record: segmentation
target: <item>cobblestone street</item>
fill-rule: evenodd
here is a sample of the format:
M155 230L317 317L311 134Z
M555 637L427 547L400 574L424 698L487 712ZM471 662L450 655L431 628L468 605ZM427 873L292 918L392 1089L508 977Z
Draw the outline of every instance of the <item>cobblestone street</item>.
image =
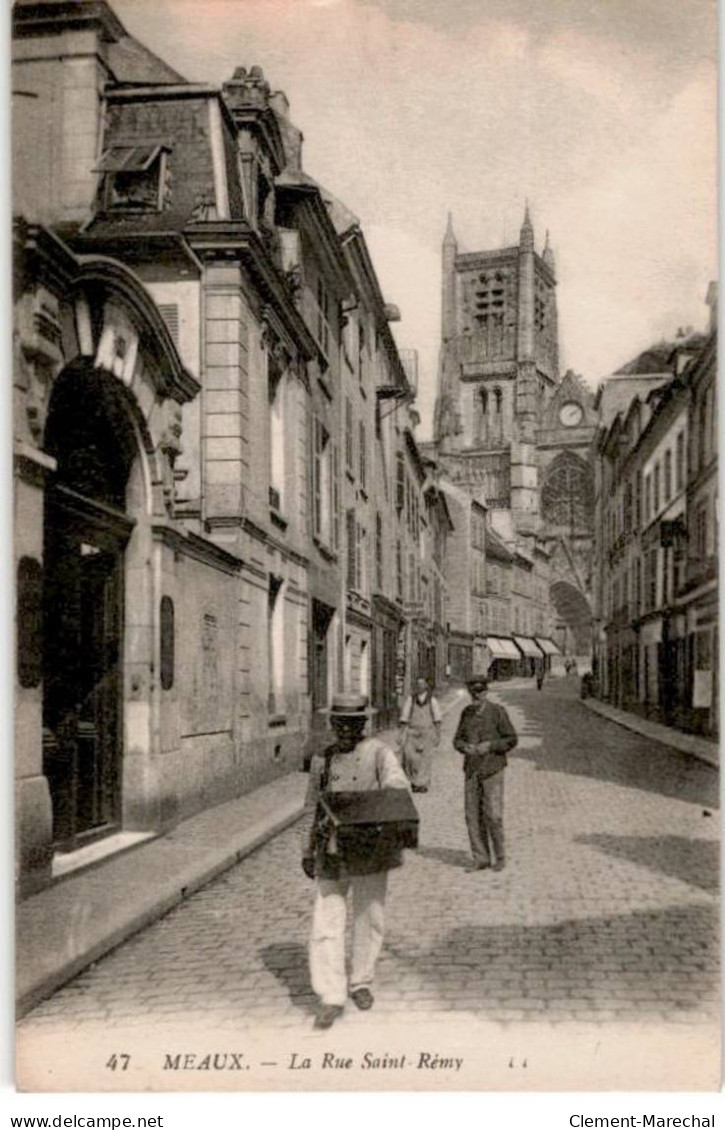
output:
M594 1021L706 1023L717 1017L718 983L717 895L718 853L717 775L713 769L621 728L585 710L572 683L552 679L539 694L531 683L497 690L493 697L506 704L521 739L509 759L505 798L508 862L505 872L468 873L461 763L450 742L465 696L448 713L431 793L420 797L421 847L390 880L386 943L377 973L375 1023L417 1015L421 1020L465 1012L487 1021ZM30 1013L19 1026L24 1034L101 1022L106 1027L200 1021L219 1029L241 1029L264 1021L283 1028L310 1027L314 1002L308 983L306 948L313 889L299 867L299 829L294 826L97 964ZM340 1027L371 1022L351 1008Z

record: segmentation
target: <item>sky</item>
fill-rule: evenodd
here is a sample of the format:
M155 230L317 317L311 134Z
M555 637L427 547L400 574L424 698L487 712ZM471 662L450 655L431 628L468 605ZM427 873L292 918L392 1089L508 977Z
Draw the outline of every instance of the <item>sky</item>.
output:
M224 82L238 66L261 65L273 90L285 90L293 119L304 135L303 167L360 217L386 300L399 305L403 319L393 327L399 346L419 349L421 438L429 434L436 384L440 318L440 248L449 209L461 252L515 244L528 198L539 252L548 229L557 264L561 365L579 372L592 387L655 340L674 335L680 326L706 327L705 293L717 267L717 209L716 186L717 16L712 0L110 0L128 30L192 81Z

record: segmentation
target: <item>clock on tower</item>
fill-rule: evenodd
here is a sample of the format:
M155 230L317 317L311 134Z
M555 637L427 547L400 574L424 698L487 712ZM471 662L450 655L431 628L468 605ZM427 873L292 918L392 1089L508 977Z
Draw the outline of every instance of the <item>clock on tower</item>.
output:
M573 401L564 404L561 408L559 414L559 418L562 425L566 427L575 427L581 423L583 416L583 410L580 404Z

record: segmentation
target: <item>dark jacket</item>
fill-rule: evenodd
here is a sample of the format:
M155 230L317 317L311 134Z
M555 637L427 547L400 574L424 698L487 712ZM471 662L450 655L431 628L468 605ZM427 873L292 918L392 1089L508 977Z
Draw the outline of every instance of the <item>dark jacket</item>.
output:
M506 754L517 745L518 740L516 732L505 709L501 706L487 700L481 704L470 703L462 712L453 742L454 747L464 755L464 770L466 774L478 773L485 778L502 770L507 764ZM490 749L486 752L477 753L475 747L484 742L490 743Z

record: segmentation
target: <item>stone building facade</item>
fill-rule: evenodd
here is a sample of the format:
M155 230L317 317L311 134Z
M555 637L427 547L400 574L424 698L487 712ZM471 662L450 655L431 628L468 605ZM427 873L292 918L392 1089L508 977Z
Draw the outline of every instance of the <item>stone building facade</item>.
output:
M716 330L713 317L709 334L684 335L661 351L669 368L645 390L637 382L637 372L621 375L615 390L599 400L619 404L599 433L596 462L596 556L595 613L597 626L595 656L595 691L610 702L683 729L715 737L718 731L717 548L717 451ZM628 376L631 396L625 403Z
M283 94L272 92L260 68L239 68L222 87L188 82L129 35L105 0L18 0L13 12L14 167L14 382L18 871L22 891L32 891L86 858L85 851L102 838L108 852L299 767L326 723L330 695L340 688L364 689L383 705L380 724L397 717L398 696L415 678L421 637L445 631L445 596L426 605L420 556L427 514L439 505L413 436L412 392L389 326L395 311L384 302L358 225L339 222L344 212L301 168L301 139ZM437 551L437 581L443 586L444 529ZM397 494L399 455L407 469L404 494ZM399 545L403 581L395 573Z

